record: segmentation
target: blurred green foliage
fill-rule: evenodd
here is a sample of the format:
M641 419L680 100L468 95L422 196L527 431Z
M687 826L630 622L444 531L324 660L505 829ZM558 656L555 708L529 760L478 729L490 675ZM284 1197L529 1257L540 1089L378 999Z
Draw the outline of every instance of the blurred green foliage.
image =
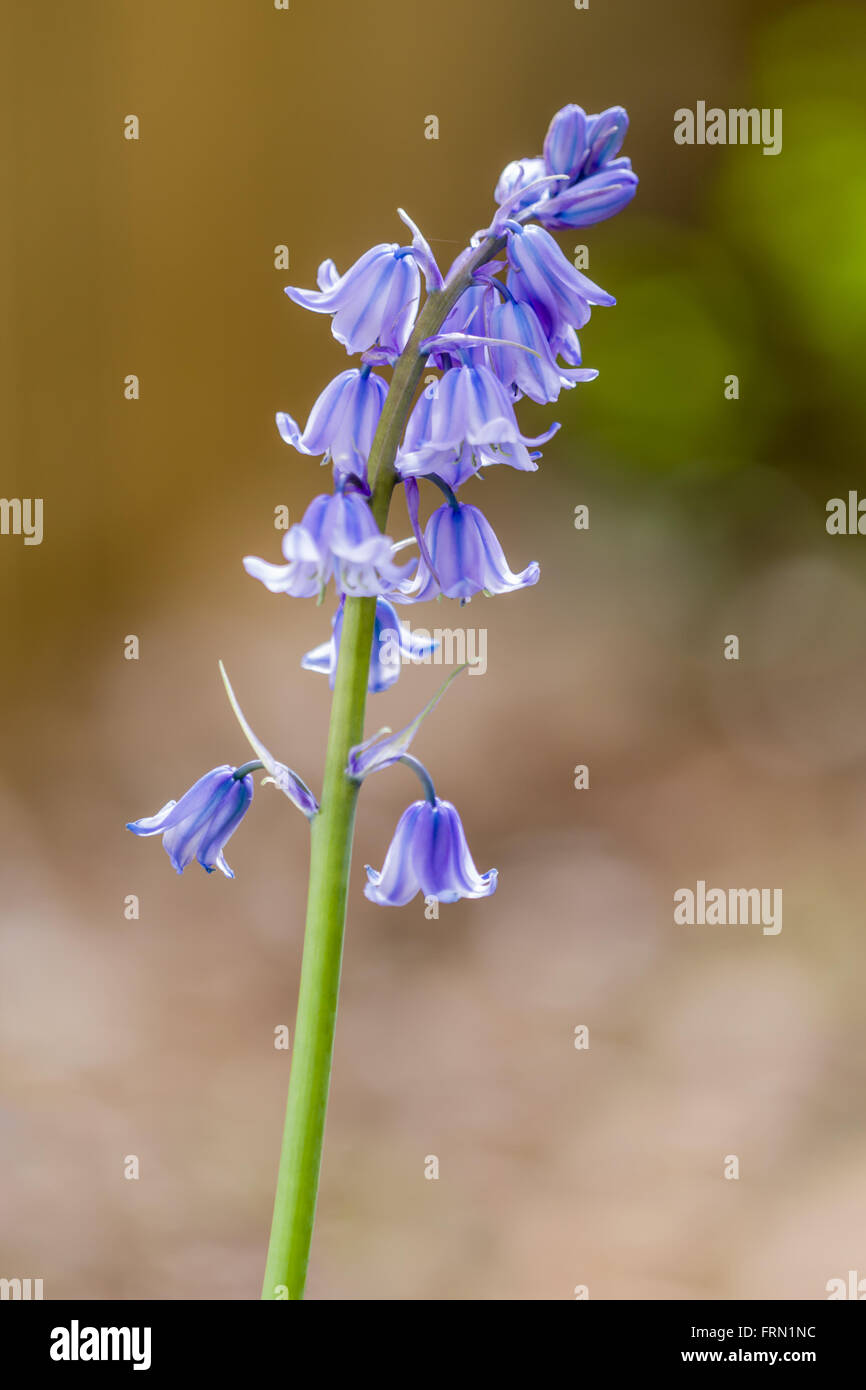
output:
M811 491L852 484L850 464L866 440L861 358L866 336L866 166L866 107L862 56L866 49L866 11L848 4L810 4L776 17L757 34L746 89L749 105L783 109L783 149L773 158L752 146L700 148L671 146L670 158L692 160L703 185L690 225L640 216L640 194L612 253L605 248L604 229L590 229L591 275L619 297L614 312L596 311L582 336L585 364L600 368L601 379L562 398L559 416L602 457L625 469L705 477L766 463L790 473ZM725 377L739 377L739 400L725 399Z

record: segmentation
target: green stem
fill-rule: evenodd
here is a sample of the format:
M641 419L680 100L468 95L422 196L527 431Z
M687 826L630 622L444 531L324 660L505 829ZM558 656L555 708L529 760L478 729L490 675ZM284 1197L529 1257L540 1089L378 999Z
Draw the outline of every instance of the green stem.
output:
M345 605L326 756L321 807L312 824L310 874L302 966L284 1133L262 1298L295 1300L303 1298L315 1214L333 1051L355 812L359 786L345 775L349 752L363 737L367 684L375 621L375 598L348 599ZM474 271L494 257L504 244L504 238L489 238L482 243L456 279L427 298L409 343L396 364L367 466L373 489L371 508L383 532L397 476L393 462L427 358L419 344L437 332L453 305L470 283Z

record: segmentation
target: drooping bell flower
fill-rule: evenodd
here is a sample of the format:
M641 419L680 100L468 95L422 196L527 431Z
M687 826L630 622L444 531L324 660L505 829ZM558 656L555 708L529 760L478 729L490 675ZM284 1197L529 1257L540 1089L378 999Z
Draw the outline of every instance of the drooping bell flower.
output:
M127 828L139 836L162 835L164 848L177 872L181 873L195 857L209 874L217 867L228 878L235 877L224 856L224 847L248 810L253 797L253 778L247 764L239 769L225 764L205 774L178 801L169 801L156 815L128 823Z
M623 158L607 163L596 173L577 182L559 193L555 193L538 206L535 214L543 227L554 229L572 229L589 226L616 214L631 201L637 191L638 179L631 169L630 160Z
M380 872L366 865L367 880L365 896L378 905L403 906L419 893L443 903L451 903L463 898L478 898L490 896L496 889L498 874L496 868L480 875L472 858L460 818L453 804L436 796L431 786L427 799L414 802L401 816Z
M367 462L388 388L387 382L371 371L369 367L348 369L332 380L314 403L303 432L291 415L281 412L276 415L277 426L284 441L305 455L323 455L322 464L333 462L335 478L354 476L366 484L367 478Z
M562 366L557 363L546 334L531 303L515 301L510 295L489 310L486 323L492 341L488 350L491 366L500 381L517 397L525 394L538 403L556 402L562 388L569 389L578 383L593 380L598 374L597 370ZM579 345L575 336L573 342L579 358Z
M438 647L438 641L406 632L392 604L382 597L377 598L373 641L367 687L369 693L379 693L393 686L399 678L402 661L422 660ZM333 633L329 640L306 654L301 661L302 668L328 674L330 687L334 689L342 630L344 606L342 600L332 621Z
M425 548L433 565L433 572L422 554L415 578L402 586L397 599L404 602L425 602L441 594L464 602L477 593L501 594L534 585L539 580L540 566L534 561L517 575L510 570L499 540L483 513L477 507L454 500L433 512L424 530Z
M346 774L357 781L399 762L409 766L421 780L425 795L423 800L413 803L400 818L380 872L367 865L366 897L380 905L405 906L419 891L446 904L463 897L474 898L489 896L496 889L497 871L493 869L482 875L478 871L471 856L459 815L452 804L439 798L429 773L422 763L408 754L408 749L422 722L438 702L450 684L465 667L461 667L451 675L428 704L405 729L396 734L383 730L350 750Z
M352 596L373 596L388 592L397 584L408 577L408 566L395 564L393 542L381 533L365 498L347 486L330 495L321 495L312 501L301 520L285 533L281 544L286 565L275 565L253 556L244 557L244 567L251 576L260 580L269 591L301 597L320 596L332 576L339 592Z
M510 221L507 249L510 270L507 283L509 291L517 300L531 304L555 352L566 328L580 329L589 319L592 305L613 305L616 299L571 265L549 232L536 225L521 226Z
M556 423L543 434L533 438L521 435L508 391L487 366L461 363L446 371L440 381L431 384L418 400L408 420L403 443L396 457L396 469L404 479L435 473L455 490L483 465L504 464L523 471L536 471L538 454L529 451L549 440L559 427Z
M310 311L333 314L332 333L350 354L359 353L376 346L393 359L401 353L411 334L420 297L420 273L411 247L401 247L396 244L379 244L364 254L350 269L340 276L332 259L323 262L317 274L318 291L287 287L285 292L293 302Z

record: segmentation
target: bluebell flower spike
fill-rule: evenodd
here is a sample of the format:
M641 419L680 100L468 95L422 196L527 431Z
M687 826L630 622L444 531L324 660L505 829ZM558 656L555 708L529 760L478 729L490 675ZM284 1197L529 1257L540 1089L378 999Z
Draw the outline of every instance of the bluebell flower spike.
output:
M334 689L347 598L375 599L374 635L366 686L374 694L392 687L404 662L426 660L437 646L431 638L411 635L393 607L446 596L464 604L478 594L500 595L536 584L540 572L536 562L515 573L485 513L457 496L462 487L497 463L530 473L538 467L539 450L560 427L555 422L535 437L521 433L514 407L524 396L542 405L598 374L582 364L579 334L596 307L613 305L614 297L571 264L550 232L589 225L617 213L634 195L638 180L622 150L629 118L619 105L591 115L572 102L553 114L539 154L507 164L496 185L494 221L457 254L444 277L427 239L406 212L398 210L412 244L381 243L364 252L342 275L330 258L319 265L314 289L287 286L286 295L299 306L330 317L332 334L361 364L337 374L315 400L304 427L284 411L275 416L280 435L295 450L332 467L334 492L316 497L282 539L282 565L247 555L244 568L271 592L322 600L332 580L339 599L329 639L303 656L303 668L324 673ZM222 850L252 800L252 770L259 766L310 820L319 810L316 798L296 772L277 761L249 726L223 670L227 693L257 760L240 769L216 768L156 815L129 824L136 835L160 834L176 868L193 859L230 875ZM455 808L437 798L430 782L424 801L406 811L380 874L369 871L367 892L376 901L403 901L410 885L439 897L484 895L495 887L495 873L477 874ZM455 288L447 314L428 313L431 330L418 349L441 374L414 402L398 445L381 428L391 385L376 370L394 366L410 342L419 314L422 277L429 297ZM411 539L395 543L378 525L380 494L370 473L373 454L380 483L382 465L402 482L420 559L402 563L396 557ZM419 716L395 735L386 729L350 751L346 773L356 780L400 760L412 762L407 750L422 720L441 696L441 690ZM421 526L419 483L426 478L440 488L446 499Z

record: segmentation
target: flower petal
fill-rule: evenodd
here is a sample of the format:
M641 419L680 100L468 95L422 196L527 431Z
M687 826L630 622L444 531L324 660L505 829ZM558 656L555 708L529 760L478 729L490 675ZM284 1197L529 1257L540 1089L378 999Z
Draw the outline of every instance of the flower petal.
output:
M415 864L415 847L416 837L428 833L429 816L424 813L430 809L425 801L419 801L412 804L401 816L386 854L382 870L378 872L367 864L366 869L368 882L365 886L365 896L378 905L404 906L417 894L419 886Z

